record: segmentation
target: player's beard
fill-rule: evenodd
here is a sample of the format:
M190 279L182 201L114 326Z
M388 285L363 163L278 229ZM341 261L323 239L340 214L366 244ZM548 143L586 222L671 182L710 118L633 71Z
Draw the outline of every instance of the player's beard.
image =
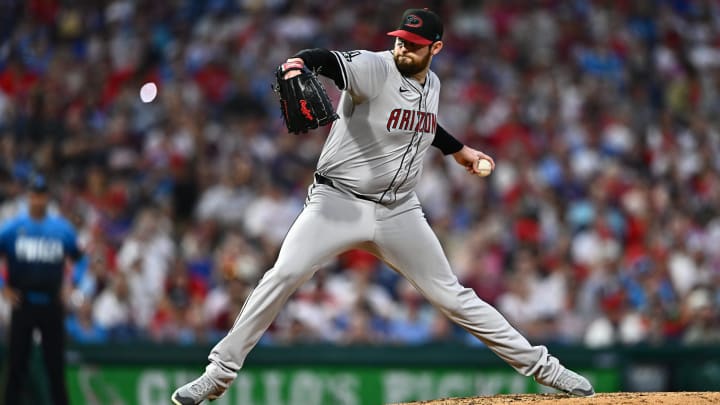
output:
M406 77L412 76L420 72L427 67L430 62L431 53L429 51L421 60L415 61L408 57L402 57L398 54L394 54L394 60L397 67L401 74Z

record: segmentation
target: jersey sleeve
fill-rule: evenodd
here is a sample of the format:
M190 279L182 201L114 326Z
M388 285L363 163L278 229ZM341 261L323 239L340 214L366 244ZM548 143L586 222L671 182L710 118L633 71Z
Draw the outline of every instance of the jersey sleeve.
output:
M363 100L373 99L380 92L386 81L389 71L388 63L377 53L363 50L339 52L341 51L331 51L339 62L343 83L340 89L349 91L354 97Z
M82 253L79 247L78 242L77 234L75 230L71 224L66 222L65 225L66 230L65 233L65 246L64 248L67 256L74 260L78 260L82 255Z
M12 248L13 240L13 235L16 221L12 220L11 221L7 221L0 225L0 256L5 256L9 254ZM4 287L6 283L6 277L9 277L9 269L5 267L5 271L0 270L0 287ZM7 266L7 262L6 261L4 266Z
M15 221L7 221L0 226L0 255L5 255L9 253L12 247L13 232L15 225Z

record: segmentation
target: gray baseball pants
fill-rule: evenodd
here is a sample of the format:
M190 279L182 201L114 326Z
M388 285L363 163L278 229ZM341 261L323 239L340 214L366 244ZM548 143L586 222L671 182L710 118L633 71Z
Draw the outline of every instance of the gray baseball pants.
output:
M225 374L217 378L230 381L242 366L247 355L270 325L291 295L314 274L318 265L349 249L362 248L376 255L410 281L426 299L453 321L467 330L521 374L534 377L540 383L551 384L563 368L544 346L533 346L494 308L477 297L473 290L461 286L453 272L438 240L425 218L418 200L414 194L404 200L388 206L360 199L327 185L314 184L310 187L307 204L290 229L281 247L275 265L267 271L249 297L230 331L211 351L208 359L218 367L211 367L216 372Z

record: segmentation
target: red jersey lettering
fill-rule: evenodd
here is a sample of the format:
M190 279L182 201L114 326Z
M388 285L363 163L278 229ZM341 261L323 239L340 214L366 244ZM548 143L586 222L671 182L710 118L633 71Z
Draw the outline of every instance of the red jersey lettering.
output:
M393 129L397 128L398 120L400 117L401 109L394 109L390 114L387 124L387 129L389 133L392 126Z
M395 108L390 114L386 126L388 132L393 130L420 132L435 134L437 127L437 119L435 114L433 113Z

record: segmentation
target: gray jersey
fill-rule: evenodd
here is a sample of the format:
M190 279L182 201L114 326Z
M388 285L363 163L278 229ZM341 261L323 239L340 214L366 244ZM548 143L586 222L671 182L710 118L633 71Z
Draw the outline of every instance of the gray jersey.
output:
M319 160L318 173L333 182L319 178L309 189L306 204L286 235L273 268L267 271L246 301L231 330L211 351L205 376L178 389L172 398L187 397L198 403L208 394L193 394L198 386L215 387L220 394L236 376L250 350L255 346L292 294L331 258L350 249L364 249L382 260L405 278L440 311L482 341L499 356L524 375L533 375L536 381L548 385L558 380L565 368L542 346L533 346L491 306L478 298L473 290L462 286L453 272L440 244L426 219L413 189L421 172L423 157L432 142L437 126L436 116L440 86L437 76L429 72L424 86L400 75L389 52L334 52L340 63L344 89L338 110L340 118L334 123ZM363 198L348 197L349 192Z
M391 51L376 52L362 51L341 52L333 51L341 67L344 87L337 109L339 118L333 125L318 162L318 173L332 180L335 186L384 204L392 203L405 197L412 192L421 173L424 155L432 142L436 132L440 84L438 77L430 70L423 86L416 80L402 76L396 67Z

